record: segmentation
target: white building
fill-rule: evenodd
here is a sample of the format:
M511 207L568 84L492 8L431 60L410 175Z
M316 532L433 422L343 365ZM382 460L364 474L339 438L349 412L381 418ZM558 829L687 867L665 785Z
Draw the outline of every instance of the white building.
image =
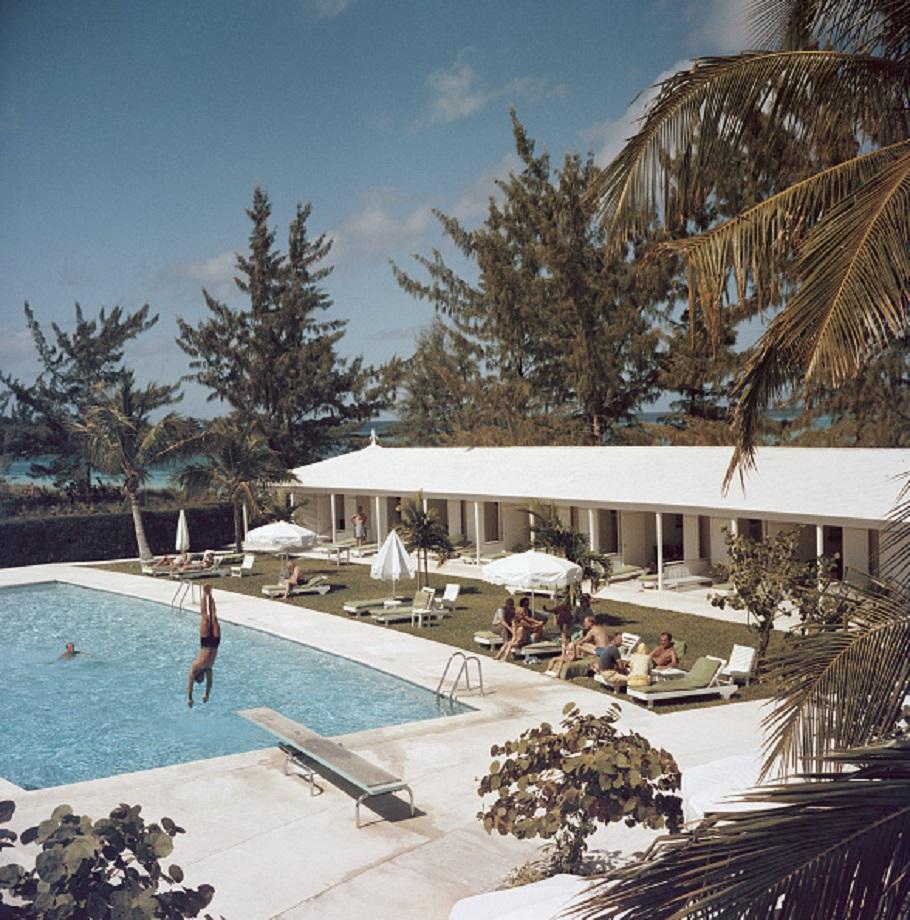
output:
M727 560L723 529L765 538L785 529L801 528L803 558L837 553L850 580L889 572L890 542L882 536L910 465L910 449L762 448L757 455L757 469L746 476L744 489L738 479L725 495L721 487L732 450L721 447L522 447L500 448L394 448L375 445L293 470L296 481L287 485L306 525L330 541L352 535L351 517L360 506L369 518L369 539L381 541L398 519L397 505L421 491L427 506L435 509L453 537L463 536L483 554L530 544L528 506L534 499L554 503L565 520L588 535L593 549L612 554L623 564L658 567L672 560L700 560L708 564Z

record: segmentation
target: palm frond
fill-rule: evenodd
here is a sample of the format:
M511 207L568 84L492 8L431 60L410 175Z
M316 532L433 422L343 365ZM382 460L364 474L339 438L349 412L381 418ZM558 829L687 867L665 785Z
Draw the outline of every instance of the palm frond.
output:
M882 534L880 548L880 556L889 560L889 573L894 580L904 584L910 583L910 470L903 475L904 482L895 505L890 513L888 522Z
M589 889L571 915L584 918L655 920L734 917L743 920L829 920L835 916L887 920L905 917L910 906L910 749L910 740L901 740L847 752L839 757L842 763L856 768L855 772L814 774L797 783L759 788L741 798L760 806L753 810L721 812L709 815L693 832L659 839L637 865L610 873Z
M765 677L775 687L776 705L764 722L767 733L765 771L777 766L785 772L831 759L832 752L866 744L890 731L898 718L902 701L910 684L910 596L903 587L895 584L857 591L859 599L846 614L847 623L815 627L810 631L790 636L781 651L770 659Z
M879 53L894 59L906 58L910 49L910 17L905 0L752 0L750 15L756 47L780 49L802 47L813 41L823 46L863 53Z
M757 288L772 286L772 281L756 279L764 267L762 260L756 259L756 253L779 252L787 249L797 229L813 225L874 180L881 180L883 169L910 157L910 139L853 158L812 175L771 196L703 234L665 242L656 247L656 252L682 252L695 279L689 284L696 289L704 310L719 304L732 276L741 288L752 278Z
M907 332L910 298L910 241L907 237L907 216L910 212L910 141L889 148L898 155L878 161L881 167L811 229L800 247L798 270L802 280L793 298L768 327L734 388L737 405L732 420L738 446L734 463L751 464L760 410L789 385L800 379L807 385L821 384L836 385L858 372L866 361L891 339Z
M712 184L719 158L738 146L748 125L751 130L766 117L770 126L786 120L794 142L822 148L834 142L844 131L845 118L855 126L857 134L899 133L892 140L907 136L895 123L905 124L904 110L910 90L910 74L901 62L828 50L774 52L747 52L737 56L708 58L697 61L690 70L677 73L660 84L658 95L648 110L639 131L593 183L589 195L596 201L613 243L644 233L656 213L662 213L665 225L672 226L703 201ZM677 213L668 212L674 158L687 154L687 198L679 198L673 206Z

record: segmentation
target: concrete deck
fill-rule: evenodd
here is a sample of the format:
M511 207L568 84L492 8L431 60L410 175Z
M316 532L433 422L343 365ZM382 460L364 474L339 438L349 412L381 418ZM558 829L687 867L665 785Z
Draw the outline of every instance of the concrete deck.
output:
M586 711L602 712L613 699L602 693L548 679L520 667L485 659L482 666L487 696L461 696L478 711L457 716L345 735L344 744L373 762L405 778L413 787L418 816L410 819L406 803L379 799L376 816L364 807L365 827L355 829L351 795L322 780L323 794L311 798L303 780L283 775L283 756L274 748L44 790L0 789L18 803L13 828L19 830L48 816L55 806L64 802L97 819L120 802L140 803L148 821L170 816L186 829L169 860L184 867L188 884L212 883L217 891L209 912L231 918L348 918L355 912L377 918L445 918L457 899L493 888L512 869L538 853L540 842L487 836L475 816L478 809L477 779L490 764L489 748L544 720L558 723L564 703L572 699ZM219 616L226 625L241 624L342 655L434 689L452 649L437 642L314 611L216 590ZM623 727L637 731L673 753L683 770L720 758L759 750L761 703L752 702L660 715L621 701ZM175 588L169 581L68 565L0 570L0 587L55 580L168 603ZM627 855L646 846L653 833L614 825L598 833L595 846ZM219 658L218 669L230 668L230 661Z

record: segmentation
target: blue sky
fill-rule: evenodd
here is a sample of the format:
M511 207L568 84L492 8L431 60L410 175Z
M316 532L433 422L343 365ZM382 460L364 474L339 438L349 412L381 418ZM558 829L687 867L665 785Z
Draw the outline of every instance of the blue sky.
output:
M90 316L102 305L134 309L147 301L161 320L127 352L140 379L171 382L187 371L186 358L174 343L177 315L192 322L205 315L201 288L238 306L244 302L232 285L233 252L245 249L250 225L244 212L258 183L269 191L280 244L297 201L312 201L311 235L326 232L335 239L334 273L327 282L335 316L351 321L342 352L376 362L411 353L415 331L431 318L432 308L403 294L391 277L389 258L407 267L412 253L427 253L442 241L430 208L456 215L469 227L481 223L494 179L514 165L508 109L514 105L533 138L559 161L568 150L592 151L605 162L629 134L643 103L635 95L694 56L740 50L747 43L742 18L745 0L616 0L405 2L394 0L277 0L273 2L45 2L0 0L0 193L5 218L0 225L0 369L30 381L38 370L21 308L27 299L41 321L71 327L76 300ZM201 416L219 412L196 387L189 387L183 410Z

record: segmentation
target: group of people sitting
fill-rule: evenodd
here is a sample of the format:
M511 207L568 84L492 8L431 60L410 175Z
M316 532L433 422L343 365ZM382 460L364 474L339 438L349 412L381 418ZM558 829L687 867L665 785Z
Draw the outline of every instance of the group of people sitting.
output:
M214 551L208 549L204 552L201 560L193 561L186 550L175 556L165 555L154 562L152 568L176 572L188 570L193 571L203 569L214 568L216 561Z
M565 663L588 657L592 659L590 672L601 675L609 683L624 683L630 671L630 660L622 655L623 635L610 629L608 614L595 614L591 606L591 595L583 594L578 605L574 607L566 599L550 609L544 606L540 612L532 610L529 599L525 596L516 603L513 597L507 597L494 616L492 630L503 638L504 642L496 656L497 660L507 660L515 649L544 638L546 628L552 616L562 642L562 652L550 662L545 673L555 677L561 674ZM647 655L649 669L677 668L679 661L670 632L661 632L658 644Z

